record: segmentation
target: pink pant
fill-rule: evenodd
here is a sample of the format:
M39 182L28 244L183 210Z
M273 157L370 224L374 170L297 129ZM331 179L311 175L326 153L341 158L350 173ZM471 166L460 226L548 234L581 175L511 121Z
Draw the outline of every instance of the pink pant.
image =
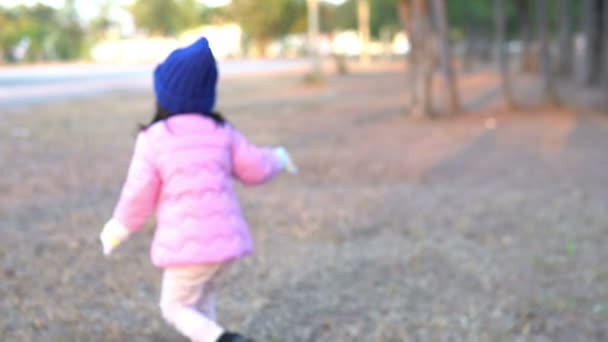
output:
M164 318L177 329L180 333L196 342L215 342L225 330L215 322L214 284L222 265L217 263L216 265L206 265L165 269L163 276L160 305Z

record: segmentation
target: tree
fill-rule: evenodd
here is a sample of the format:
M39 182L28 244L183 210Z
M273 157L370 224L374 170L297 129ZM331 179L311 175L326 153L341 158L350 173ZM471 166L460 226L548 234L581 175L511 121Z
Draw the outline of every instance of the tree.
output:
M394 0L368 0L370 3L370 33L371 37L380 38L382 31L385 30L395 31L400 28L399 15L397 11L395 11L395 7L398 6L398 1Z
M538 30L538 35L540 46L540 54L539 58L541 65L542 91L546 101L552 104L558 104L559 102L558 96L553 79L553 72L551 62L551 55L549 49L549 22L547 12L547 4L546 0L536 0L536 6Z
M475 49L476 38L478 34L477 31L474 18L472 18L471 11L468 9L471 7L464 5L466 6L462 6L464 12L466 16L470 18L464 25L463 31L465 38L465 48L463 56L463 72L468 73L472 71L473 65L473 60Z
M107 0L101 4L100 9L97 15L89 22L87 31L90 36L92 40L97 40L101 38L106 34L107 30L111 28L114 23L110 18L110 7L111 3Z
M584 0L583 19L586 45L585 43L585 54L583 82L589 86L598 84L601 74L600 70L602 69L601 58L602 43L601 38L601 8L602 2L598 0Z
M436 22L438 30L438 35L440 47L439 59L445 80L446 92L449 99L448 104L448 111L450 114L454 114L460 111L460 102L457 79L452 63L451 45L449 35L448 21L445 9L445 4L444 0L433 0L433 6L435 13Z
M398 7L399 16L401 21L403 30L408 34L412 48L412 52L408 56L408 66L409 84L411 88L407 93L409 96L407 102L411 112L413 112L417 99L415 88L416 84L418 81L418 72L417 68L418 62L417 55L418 57L418 40L415 38L413 20L413 12L411 0L399 0Z
M359 37L361 39L362 47L361 51L360 58L363 63L369 63L368 47L370 36L370 5L369 0L357 0L357 9Z
M532 72L535 68L534 53L532 50L531 45L533 37L532 32L532 23L531 19L532 9L533 6L530 6L530 0L516 0L516 7L517 13L520 20L520 24L522 45L521 66L523 72Z
M264 54L266 46L272 39L282 37L289 33L296 31L302 31L306 26L301 24L306 20L306 2L287 0L233 0L230 9L234 19L240 24L247 38L257 43L260 53Z
M369 36L375 38L379 38L383 29L387 29L395 31L401 28L400 13L394 9L398 7L401 0L364 0L369 3ZM335 24L331 26L341 30L354 30L358 28L358 18L359 0L347 1L338 6L328 5L323 7L331 9L334 14L332 18ZM323 32L329 32L325 30Z
M67 0L65 3L64 9L58 12L58 19L60 31L55 40L55 49L56 57L63 60L77 59L82 55L85 33L79 21L76 8L75 0Z
M608 108L608 2L604 2L603 13L603 24L604 22L603 31L604 37L603 41L604 47L603 77L604 93L605 108Z
M319 80L322 76L322 69L320 59L318 42L319 26L319 4L318 0L307 0L308 21L308 39L307 43L309 56L312 61L312 69L310 77L314 80Z
M334 21L334 27L339 30L353 30L357 28L357 20L356 5L357 5L355 1L347 1L340 5L335 7L333 19ZM330 7L328 6L322 6L325 7Z
M231 21L231 17L229 12L229 8L225 7L213 7L203 6L200 10L200 21L204 24L220 24L224 22Z
M73 1L68 1L65 9L58 11L51 7L40 4L31 7L21 6L9 9L0 9L0 59L11 62L18 62L22 60L31 62L52 59L74 59L81 56L84 37L84 32L73 10ZM18 46L22 47L22 55L17 56L13 53Z
M571 0L560 0L559 7L559 52L559 65L558 70L563 75L567 75L571 74L572 70L574 49L572 32L573 20Z
M149 33L154 35L171 36L201 23L201 6L196 0L136 0L134 4L129 8L133 16L137 27L145 30Z
M412 19L411 10L412 12L410 0L399 0L398 5L398 11L402 29L407 33L411 33L412 29L412 25L411 24Z
M413 58L410 67L412 93L410 107L411 111L414 116L429 116L433 114L432 97L432 87L433 73L435 65L434 42L434 34L431 28L430 16L428 4L427 0L412 0L410 13L411 27L410 36Z
M496 43L497 54L501 78L501 84L504 100L507 108L511 109L515 107L515 104L511 84L509 69L509 62L506 49L505 37L506 23L505 5L503 0L495 0L495 21Z

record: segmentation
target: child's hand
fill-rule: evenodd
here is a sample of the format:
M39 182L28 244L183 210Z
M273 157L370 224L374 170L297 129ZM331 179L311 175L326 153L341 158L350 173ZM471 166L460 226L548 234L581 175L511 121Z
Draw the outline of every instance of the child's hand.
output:
M297 166L294 164L289 154L285 148L283 147L279 147L274 150L274 152L281 161L285 170L290 173L293 174L297 174L298 170Z
M125 240L129 237L129 231L119 222L111 218L105 225L100 235L100 239L102 244L104 254L107 255L111 254L114 249Z

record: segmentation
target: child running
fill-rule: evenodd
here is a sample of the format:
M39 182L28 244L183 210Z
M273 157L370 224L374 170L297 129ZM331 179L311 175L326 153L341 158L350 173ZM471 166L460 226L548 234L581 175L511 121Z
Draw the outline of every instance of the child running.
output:
M222 269L229 263L252 253L252 240L234 189L233 178L247 185L262 184L271 180L284 169L295 174L296 170L285 148L260 148L251 144L219 114L214 112L218 74L216 61L206 39L202 38L191 45L174 51L154 70L154 84L157 106L156 114L150 123L142 128L137 137L128 175L112 217L103 228L100 237L106 256L133 233L141 229L150 215L156 211L157 225L151 249L151 263L163 270L160 305L163 317L182 334L194 342L239 342L254 341L237 333L226 331L215 320L214 297L214 283Z

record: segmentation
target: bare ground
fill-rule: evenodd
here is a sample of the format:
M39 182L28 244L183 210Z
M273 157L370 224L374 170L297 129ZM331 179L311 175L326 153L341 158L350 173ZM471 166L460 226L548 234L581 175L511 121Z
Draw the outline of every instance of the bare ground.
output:
M403 116L405 81L399 68L329 79L325 85L309 86L292 77L232 79L222 83L220 106L230 120L256 143L288 145L299 164L302 173L262 188L239 190L256 239L257 254L228 268L219 296L218 313L224 326L246 332L264 341L608 341L608 174L608 118L582 110L532 107L523 112L506 113L488 104L495 95L493 75L481 73L462 82L469 108L486 107L452 119L416 120ZM0 300L0 341L183 341L162 322L157 306L160 272L149 265L148 252L152 229L131 239L109 260L102 257L96 236L115 204L130 156L137 122L146 120L152 107L150 94L126 93L68 102L1 110L0 123Z

